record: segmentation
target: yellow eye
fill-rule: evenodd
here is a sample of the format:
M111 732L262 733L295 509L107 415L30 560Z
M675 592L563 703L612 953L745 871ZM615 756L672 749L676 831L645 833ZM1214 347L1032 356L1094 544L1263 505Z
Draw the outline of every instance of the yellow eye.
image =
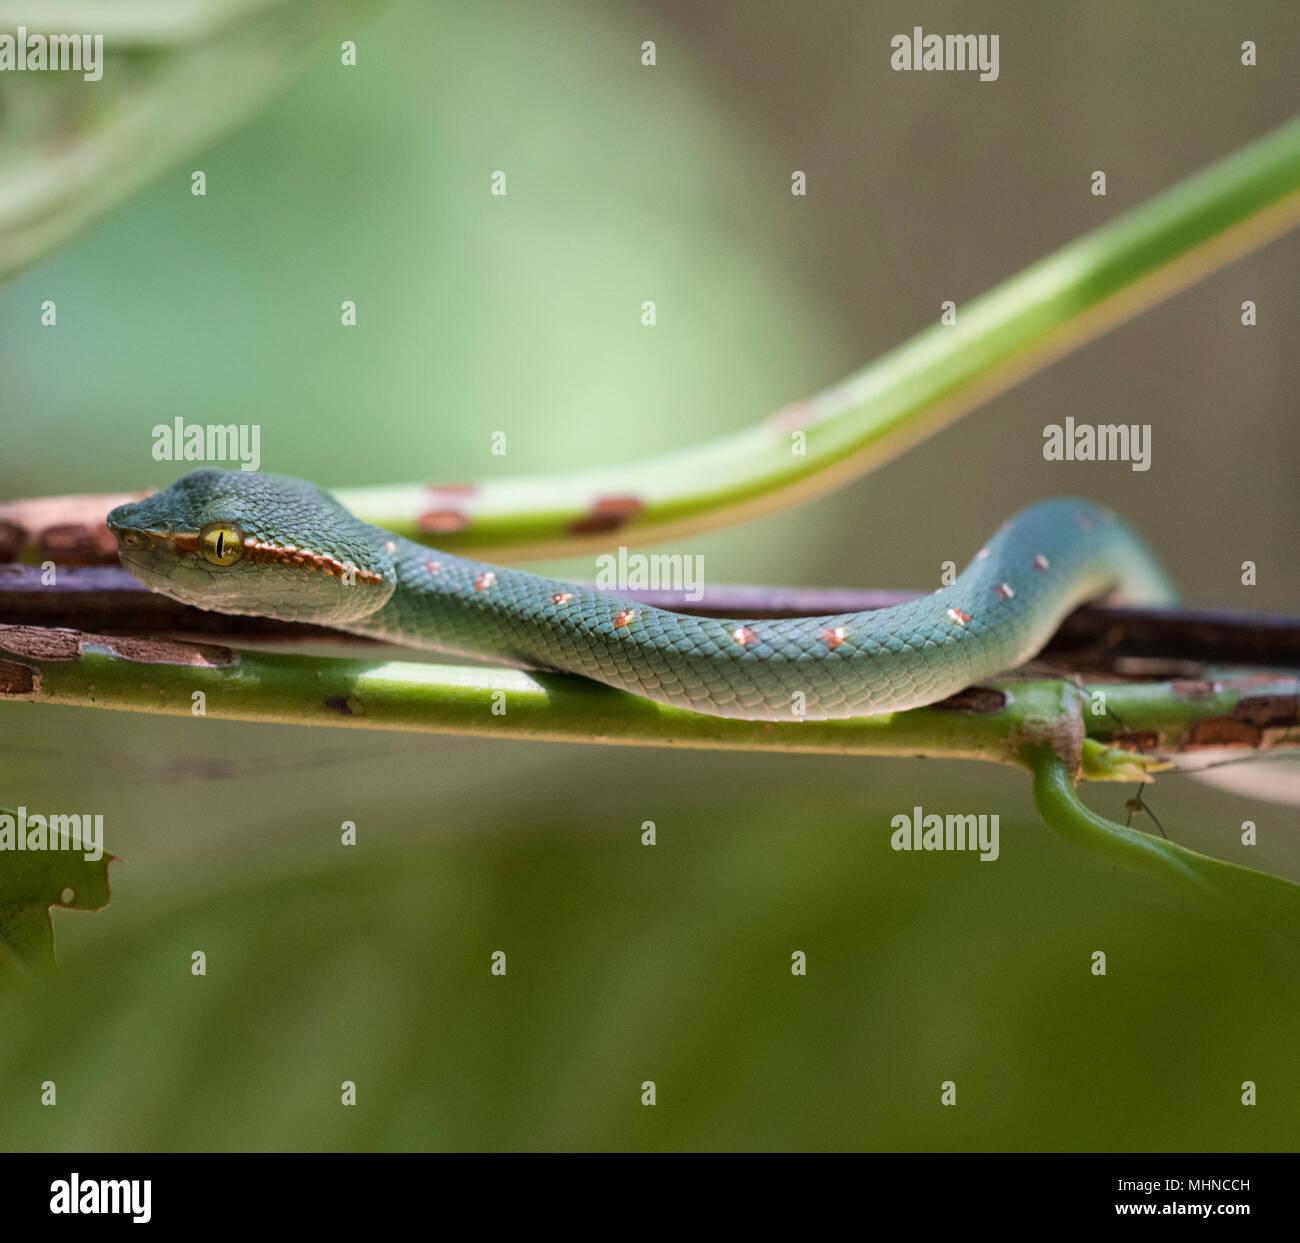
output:
M208 562L216 565L227 566L239 561L243 554L243 540L241 534L237 528L228 523L214 522L203 527L199 534L199 545L201 553Z

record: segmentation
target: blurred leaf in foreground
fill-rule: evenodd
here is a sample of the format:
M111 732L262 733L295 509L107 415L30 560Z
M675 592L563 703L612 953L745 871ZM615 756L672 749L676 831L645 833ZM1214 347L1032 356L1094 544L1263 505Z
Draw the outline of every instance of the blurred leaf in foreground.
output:
M54 966L53 936L50 907L94 911L104 908L109 901L108 865L114 856L101 852L98 859L86 859L86 853L64 834L51 835L49 848L16 850L13 845L16 833L28 830L27 817L9 809L0 809L0 916L0 985L50 969Z
M31 264L187 152L206 143L241 120L288 80L324 30L350 15L370 17L379 7L378 0L118 0L108 3L68 0L33 7L0 0L0 31L13 35L22 24L32 33L103 34L102 76L91 82L77 71L10 73L0 74L0 280Z

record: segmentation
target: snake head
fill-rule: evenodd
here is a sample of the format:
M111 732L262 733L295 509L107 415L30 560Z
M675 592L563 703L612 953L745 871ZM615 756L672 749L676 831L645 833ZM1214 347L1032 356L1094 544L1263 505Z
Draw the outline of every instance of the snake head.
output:
M386 602L395 588L393 547L382 532L357 520L326 492L313 484L280 476L233 470L202 469L190 472L161 493L114 509L107 518L124 567L147 587L201 609L343 626L368 616Z

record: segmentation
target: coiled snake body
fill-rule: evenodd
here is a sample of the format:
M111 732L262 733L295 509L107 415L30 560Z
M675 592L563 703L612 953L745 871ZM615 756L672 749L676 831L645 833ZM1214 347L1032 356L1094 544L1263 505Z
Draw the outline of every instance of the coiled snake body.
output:
M314 484L284 477L237 471L197 470L153 497L115 509L108 517L124 566L147 586L201 609L323 624L413 647L570 672L658 701L717 716L761 720L828 719L882 713L926 705L1023 662L1040 649L1066 614L1082 601L1108 595L1146 604L1168 601L1174 592L1158 562L1135 533L1113 513L1087 500L1063 498L1039 502L1007 522L952 584L914 602L872 612L776 620L721 620L674 613L571 584L442 553L363 523Z

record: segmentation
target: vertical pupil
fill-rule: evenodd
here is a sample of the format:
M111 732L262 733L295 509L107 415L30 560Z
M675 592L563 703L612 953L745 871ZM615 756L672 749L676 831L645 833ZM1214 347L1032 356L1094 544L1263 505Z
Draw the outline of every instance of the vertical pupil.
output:
M220 558L223 556L223 551L224 531L219 531L217 536L216 549L217 557Z

